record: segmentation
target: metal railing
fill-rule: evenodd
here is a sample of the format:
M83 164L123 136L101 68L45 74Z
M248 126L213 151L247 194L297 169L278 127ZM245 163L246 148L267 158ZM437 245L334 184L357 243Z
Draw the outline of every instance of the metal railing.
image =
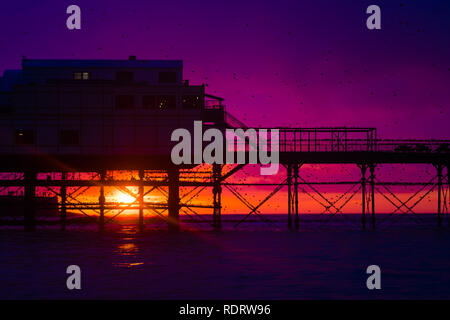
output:
M376 128L323 127L318 128L253 128L257 131L263 129L267 130L267 135L261 135L257 133L250 142L248 138L236 142L235 145L238 150L246 150L255 149L254 145L271 150L271 145L276 142L272 132L272 136L270 130L277 129L279 134L278 147L280 152L381 152L404 153L450 153L450 140L417 140L411 139L407 140L395 139L377 139ZM242 126L236 126L246 131L249 128ZM263 146L259 146L260 141Z
M398 139L383 139L377 141L377 146L376 151L383 152L410 153L450 153L450 140L432 140Z
M376 151L376 128L358 128L336 127L318 127L316 128L279 128L280 144L280 152L342 152L365 151Z

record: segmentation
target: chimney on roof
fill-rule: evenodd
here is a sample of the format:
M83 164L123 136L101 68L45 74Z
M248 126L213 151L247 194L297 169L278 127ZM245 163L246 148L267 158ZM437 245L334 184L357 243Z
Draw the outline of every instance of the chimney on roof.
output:
M128 60L133 61L137 60L136 59L136 56L132 55L133 56L129 56Z

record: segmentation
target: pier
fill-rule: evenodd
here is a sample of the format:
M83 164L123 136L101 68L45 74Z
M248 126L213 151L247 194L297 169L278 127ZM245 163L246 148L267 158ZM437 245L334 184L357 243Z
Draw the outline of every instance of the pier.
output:
M49 209L58 212L61 229L65 230L69 222L68 215L74 212L97 224L99 230L104 230L106 225L130 209L138 212L139 229L143 231L149 215L163 219L171 230L180 229L180 215L189 215L194 222L199 209L208 210L212 215L211 228L221 230L224 209L222 203L224 191L231 193L249 212L236 226L254 214L264 219L259 209L276 194L286 192L287 228L300 229L305 209L300 196L305 194L323 207L323 214L338 215L351 199L361 198L361 229L375 229L377 225L377 213L376 194L393 205L395 213L415 215L415 206L431 193L436 192L436 225L443 228L443 218L449 211L449 188L450 140L391 140L378 137L376 128L330 127L275 127L254 129L279 130L279 175L284 176L280 183L233 182L231 177L247 166L258 165L248 163L251 147L244 138L245 162L228 165L225 160L208 165L196 164L173 165L170 155L174 144L170 134L179 127L195 133L195 121L202 121L207 128L214 128L223 132L230 128L248 130L247 126L226 110L223 98L205 93L205 85L192 85L183 78L181 60L139 60L133 55L127 60L35 60L22 58L22 70L6 73L2 79L8 91L2 92L0 127L0 204L4 203L1 213L23 211L22 219L25 230L35 230L37 223L36 213L49 205ZM434 174L426 181L382 181L377 178L377 170L386 164L421 165L429 166ZM324 181L309 181L302 176L303 167L310 164L328 165L343 164L359 168L359 178L348 181L334 181L331 176ZM251 203L237 188L246 186L254 188L272 186L273 190L257 204ZM327 194L318 190L317 185L348 185L352 187L336 200L330 200ZM418 186L423 193L417 192L404 202L392 190L392 186ZM108 200L107 193L112 187L130 198L128 202ZM193 202L203 190L210 190L209 203L198 204ZM48 197L57 198L57 202L36 201L44 189ZM118 177L117 172L128 172L128 179ZM148 199L155 192L159 193L158 201ZM10 223L0 217L2 224ZM23 200L20 204L16 204L18 198Z
M361 229L375 229L377 224L375 196L380 189L386 190L388 195L382 194L395 208L394 213L415 214L414 208L424 197L432 192L437 192L436 215L436 227L444 227L443 220L449 209L449 179L450 153L444 151L450 140L389 140L377 139L375 128L278 128L280 135L280 174L287 177L279 184L261 183L234 183L229 181L231 176L250 164L218 164L202 166L176 166L171 164L170 157L140 156L105 156L101 157L77 156L61 156L49 158L32 155L17 155L3 156L0 164L3 177L0 181L1 188L19 187L23 189L24 213L24 226L26 230L34 230L36 226L36 188L44 188L53 196L58 197L61 229L66 229L68 211L81 213L98 224L100 230L126 210L137 210L140 230L145 229L145 218L148 212L166 221L170 229L179 229L180 214L195 216L198 208L211 210L212 215L211 228L220 229L223 213L221 199L222 190L227 189L242 202L243 207L250 210L247 216L258 213L261 206L279 192L287 192L288 200L286 204L287 227L297 229L301 226L302 204L299 200L299 194L307 193L319 202L330 216L341 213L343 206L328 199L326 194L316 189L318 185L344 185L355 186L352 190L352 198L361 197ZM332 177L327 181L311 182L302 177L301 172L304 164L345 164L357 166L361 173L360 178L353 181L333 181ZM428 181L378 181L374 169L384 164L402 164L406 165L425 164L433 168L434 174ZM237 186L246 186L256 188L260 186L271 186L275 189L257 205L252 204L237 190ZM425 195L416 194L407 201L401 201L390 189L390 186L419 186ZM118 189L132 197L133 201L129 203L106 202L104 192L106 187ZM206 205L191 204L200 190L211 189L211 203ZM154 202L144 201L144 197L159 189L166 197L166 202ZM98 201L83 202L78 197L90 189L98 189ZM126 180L114 178L114 171L132 171L137 173L136 178ZM39 173L52 173L51 178L37 179ZM189 192L180 196L181 187L190 187ZM138 193L132 192L125 187L137 187ZM107 212L114 212L114 216L106 217Z

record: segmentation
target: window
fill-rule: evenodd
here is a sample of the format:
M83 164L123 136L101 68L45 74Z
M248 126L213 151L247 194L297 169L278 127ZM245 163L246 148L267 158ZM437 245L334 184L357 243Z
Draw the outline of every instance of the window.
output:
M158 77L159 84L160 83L176 83L176 72L159 72Z
M134 97L131 95L117 95L115 99L115 105L117 109L133 109L134 107Z
M182 99L182 105L184 109L200 109L201 105L201 101L199 96L183 96Z
M117 81L126 82L132 82L134 77L134 76L133 72L120 71L116 73L116 79Z
M176 96L174 95L164 95L162 96L158 96L157 101L157 108L160 109L175 109L176 107Z
M70 146L74 146L79 145L79 132L76 130L61 130L59 140L60 138L60 144L63 145Z
M88 72L74 72L73 75L73 79L76 80L89 80L90 78L90 73Z
M157 108L156 103L156 96L152 95L147 95L149 96L143 96L142 105L143 108L146 109L155 109Z
M17 145L33 145L35 142L35 135L33 130L29 129L17 129L16 132L15 137L15 141Z

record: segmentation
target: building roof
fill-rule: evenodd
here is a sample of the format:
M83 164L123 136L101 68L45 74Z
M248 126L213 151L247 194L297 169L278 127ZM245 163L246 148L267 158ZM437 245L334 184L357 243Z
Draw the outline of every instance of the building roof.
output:
M182 60L139 60L131 58L127 60L79 60L57 59L23 59L22 64L23 68L182 68Z

